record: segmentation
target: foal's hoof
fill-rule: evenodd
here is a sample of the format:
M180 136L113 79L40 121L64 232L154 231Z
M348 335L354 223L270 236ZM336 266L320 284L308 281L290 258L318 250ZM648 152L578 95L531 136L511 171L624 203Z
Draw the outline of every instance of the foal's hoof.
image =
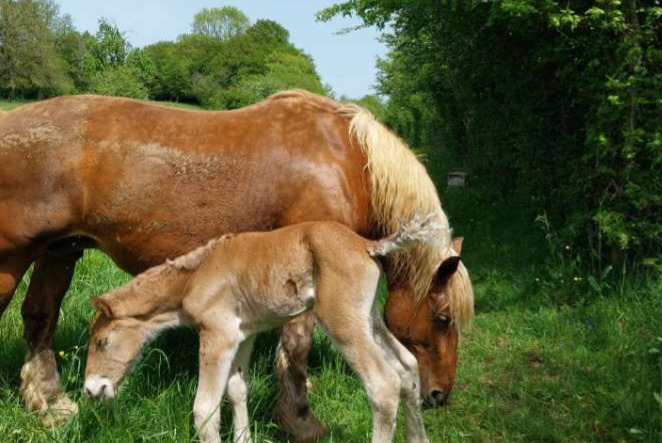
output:
M291 415L281 417L281 422L285 428L292 436L294 441L298 443L304 443L315 442L322 438L327 432L327 427L310 412L306 414L293 416Z
M65 395L61 395L48 402L48 406L47 409L39 411L38 414L41 421L44 426L50 428L54 428L69 421L78 411L78 407L76 403L71 400Z

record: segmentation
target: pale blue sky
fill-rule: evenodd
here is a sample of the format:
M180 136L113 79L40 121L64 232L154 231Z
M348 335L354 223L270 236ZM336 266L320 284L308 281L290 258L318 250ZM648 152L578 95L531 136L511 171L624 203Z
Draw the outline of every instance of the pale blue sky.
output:
M70 14L78 30L96 32L98 18L104 17L114 22L120 30L126 31L129 41L135 46L141 47L162 40L173 40L181 34L189 32L194 14L204 7L236 6L254 22L261 18L273 19L289 30L292 43L313 57L323 82L332 86L336 95L357 98L375 91L371 88L376 82L376 58L385 55L386 47L378 41L379 32L374 28L355 31L344 35L335 35L338 30L360 23L358 19L336 19L329 23L315 22L315 13L335 2L331 0L299 0L295 1L245 0L216 1L202 0L121 0L102 1L80 0L56 0L62 12Z

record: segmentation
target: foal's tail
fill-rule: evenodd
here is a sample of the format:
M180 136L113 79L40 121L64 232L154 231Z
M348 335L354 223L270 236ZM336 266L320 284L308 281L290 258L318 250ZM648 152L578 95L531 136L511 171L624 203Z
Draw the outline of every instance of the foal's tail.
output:
M406 249L412 246L417 242L431 243L439 240L439 233L448 229L440 220L435 212L423 217L417 216L405 223L393 234L381 240L373 242L367 249L369 255L374 257L385 256L393 252Z

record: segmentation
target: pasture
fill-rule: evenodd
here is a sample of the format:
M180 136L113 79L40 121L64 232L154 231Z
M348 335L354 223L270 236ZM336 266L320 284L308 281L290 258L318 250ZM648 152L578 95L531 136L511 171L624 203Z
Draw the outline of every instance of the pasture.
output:
M456 384L448 407L425 410L426 425L431 442L628 441L662 442L662 284L659 277L615 272L606 278L578 274L567 264L547 262L549 248L542 230L527 213L525 204L500 205L482 198L473 189L454 189L444 192L444 205L457 235L465 236L464 259L471 273L476 291L476 316L472 328L462 335ZM191 413L197 378L197 337L187 330L170 331L150 346L116 401L106 404L92 402L81 394L88 328L94 310L88 299L122 283L129 278L98 251L87 251L77 268L74 281L63 306L54 344L64 384L81 411L71 422L50 433L20 404L18 375L25 351L19 310L30 275L26 276L0 324L0 434L4 441L102 442L151 441L190 441L195 438ZM330 427L328 442L364 442L369 437L371 413L361 385L318 330L310 360L312 408ZM277 333L262 335L253 354L249 407L256 442L287 441L274 420L276 385L273 364ZM230 411L227 403L223 409L222 433L226 440L230 435ZM572 256L570 245L550 245L566 252L569 262ZM17 103L0 101L0 109L12 109ZM398 441L404 441L402 421L398 428Z

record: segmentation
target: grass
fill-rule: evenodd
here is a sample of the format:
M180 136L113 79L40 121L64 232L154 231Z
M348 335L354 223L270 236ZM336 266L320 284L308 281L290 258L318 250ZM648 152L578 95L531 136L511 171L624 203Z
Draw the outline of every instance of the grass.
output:
M424 411L430 442L539 442L631 441L662 442L662 404L655 399L662 389L662 282L658 276L631 276L599 295L584 280L568 282L551 280L545 266L544 238L525 205L482 200L474 190L445 191L445 205L458 235L466 236L464 258L475 284L477 315L472 328L463 334L455 389L449 407ZM64 385L79 403L81 412L70 422L52 433L42 428L34 416L23 409L18 395L19 373L25 349L21 336L20 307L28 280L27 276L0 324L0 433L5 441L58 442L192 441L194 437L191 414L197 374L197 337L189 330L169 331L148 348L144 358L127 381L118 399L110 404L93 403L81 395L88 326L93 310L89 299L129 279L99 252L88 251L77 267L75 279L63 307L55 344ZM371 414L361 385L318 330L310 360L312 409L332 428L326 442L364 442L369 438ZM261 336L253 356L249 405L256 442L286 441L273 419L277 386L272 365L277 333ZM223 438L230 438L230 411L227 403L223 408ZM400 419L397 441L404 441L403 424Z

